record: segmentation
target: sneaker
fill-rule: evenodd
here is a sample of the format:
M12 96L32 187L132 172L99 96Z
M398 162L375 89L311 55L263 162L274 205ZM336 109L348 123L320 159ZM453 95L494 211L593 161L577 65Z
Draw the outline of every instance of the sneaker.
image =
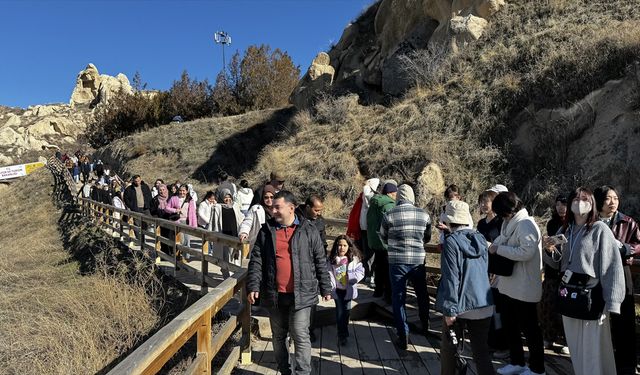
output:
M564 346L560 348L559 352L562 354L566 355L570 355L570 352L568 346Z
M523 372L522 371L521 375L546 375L546 372L538 373L532 371L528 368Z
M527 368L529 367L523 366L509 364L503 367L502 367L497 370L497 373L501 375L514 375L521 374L530 369Z
M496 359L505 359L510 357L510 351L508 350L498 350L494 352L493 353L493 357Z

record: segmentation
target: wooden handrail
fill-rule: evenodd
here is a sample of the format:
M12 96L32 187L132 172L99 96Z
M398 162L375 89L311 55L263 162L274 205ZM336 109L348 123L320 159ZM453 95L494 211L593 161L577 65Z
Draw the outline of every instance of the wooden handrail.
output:
M212 318L234 295L245 287L246 275L246 270L229 277L211 291L197 301L156 333L108 373L113 375L146 374L156 374L182 346L193 336L197 334L197 365L202 373L211 374L211 361L223 345L218 344L225 341L232 335L234 330L221 330L222 336L216 336L216 342L212 342L211 322ZM247 305L244 310L249 310Z
M212 319L238 292L242 303L246 294L246 281L249 247L249 243L242 243L238 238L193 227L127 210L85 198L78 198L76 186L69 172L57 158L51 157L48 161L47 166L54 176L57 183L62 185L69 194L70 203L78 206L80 214L95 222L98 226L109 229L123 240L129 243L130 248L144 252L150 250L176 265L175 248L184 248L179 243L182 235L190 235L202 240L199 259L202 263L201 271L182 265L201 276L201 292L205 295L153 335L109 372L109 374L155 374L178 352L191 337L197 335L197 348L196 359L185 373L211 374L211 362L222 347L221 342L226 342L237 328L241 327L242 337L240 343L225 360L220 373L230 373L240 359L244 365L251 363L250 328L250 308L245 302L237 316L231 316L212 342ZM241 251L241 266L229 265L232 275L208 292L212 279L208 274L208 263L222 264L226 261L208 253L213 244L220 246L227 246ZM174 256L160 252L162 242L174 247ZM175 233L175 238L161 237L161 228L169 229ZM155 245L151 246L146 243L145 237L155 238ZM153 233L142 228L146 226L154 227ZM197 253L199 249L187 249ZM127 216L128 220L123 220L123 216ZM126 224L128 231L123 231Z

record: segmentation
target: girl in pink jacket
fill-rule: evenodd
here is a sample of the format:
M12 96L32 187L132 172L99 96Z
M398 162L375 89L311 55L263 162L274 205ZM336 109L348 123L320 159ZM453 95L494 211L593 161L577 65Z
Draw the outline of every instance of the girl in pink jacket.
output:
M329 272L332 285L332 296L336 305L336 318L339 343L343 346L347 344L348 332L349 315L351 307L351 300L357 298L357 289L356 284L364 278L364 268L360 260L360 252L355 246L350 238L345 235L340 235L335 240L329 256L327 268Z

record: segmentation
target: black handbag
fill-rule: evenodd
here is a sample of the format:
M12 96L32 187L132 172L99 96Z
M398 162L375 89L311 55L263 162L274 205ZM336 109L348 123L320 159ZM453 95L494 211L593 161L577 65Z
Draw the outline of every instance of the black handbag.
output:
M180 212L185 203L187 203L187 202L186 198L185 200L182 204L180 210L174 213L166 213L166 211L164 217L166 220L175 221L176 221L180 219Z
M513 272L515 261L512 260L497 254L489 253L488 264L488 273L503 276L511 276Z
M461 329L460 332L462 337L456 338L455 331L457 323L454 323L449 329L449 339L456 348L456 351L454 355L455 359L455 375L467 375L468 364L467 360L462 356L464 349L464 329Z
M601 283L598 281L596 285L592 287L588 287L588 281L591 279L589 275L573 273L568 282L561 281L556 296L556 309L559 314L569 317L582 320L598 320L603 313L605 304Z

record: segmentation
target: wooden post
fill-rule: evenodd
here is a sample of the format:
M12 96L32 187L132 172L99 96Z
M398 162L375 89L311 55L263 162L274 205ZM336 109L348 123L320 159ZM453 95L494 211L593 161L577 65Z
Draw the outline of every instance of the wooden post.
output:
M251 306L246 299L247 294L246 283L246 278L244 284L241 290L240 300L243 305L243 307L240 318L240 321L242 329L242 338L243 338L241 350L241 365L249 365L252 363L251 356L251 316L250 318L251 310Z
M250 243L243 243L242 246L242 258L240 259L247 259L249 255L250 249Z
M212 325L211 323L212 319L212 314L211 309L207 309L201 318L201 323L198 329L197 334L197 351L199 355L204 355L205 357L204 363L205 362L203 374L211 375L212 351L211 353Z
M202 273L201 290L201 295L207 294L208 290L208 284L206 280L206 276L208 275L208 261L204 258L209 252L210 244L205 235L202 235L202 246L201 250L202 254L201 273Z
M158 222L156 222L155 231L156 238L155 239L155 243L156 259L160 256L158 255L161 251L161 243L159 238L157 237L161 236L161 230L160 223ZM154 259L154 263L155 265L155 261Z
M122 212L119 212L119 222L117 223L118 239L120 241L122 240L123 232L123 227L124 225L123 220L124 216L123 216Z
M143 229L144 225L144 215L140 214L140 226L139 230L140 234L139 242L140 250L144 256L145 253L146 255L145 242L145 234Z
M134 243L133 239L135 238L135 232L133 228L134 224L134 220L132 216L130 215L127 222L128 224L128 230L129 242L128 247L131 249L133 249Z
M174 245L173 249L174 259L174 278L175 276L176 270L178 267L178 261L177 244L182 241L181 240L181 235L183 234L178 232L178 227L174 225L174 235L175 233L174 240Z

